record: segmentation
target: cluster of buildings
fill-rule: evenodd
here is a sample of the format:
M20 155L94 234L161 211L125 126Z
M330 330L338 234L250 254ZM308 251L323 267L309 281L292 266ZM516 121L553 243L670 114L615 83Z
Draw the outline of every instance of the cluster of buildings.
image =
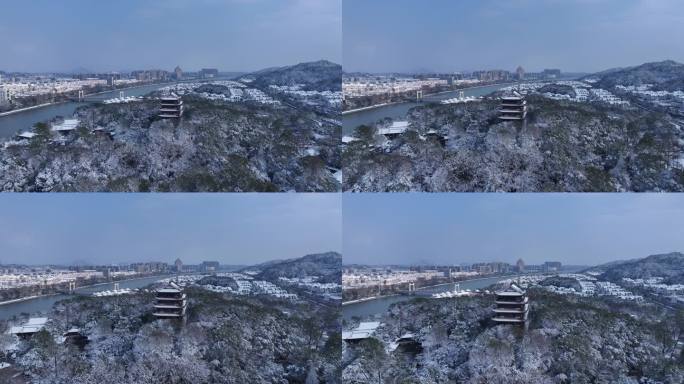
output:
M341 292L342 286L341 284L333 283L322 283L318 282L319 278L318 276L309 276L301 278L295 278L279 277L279 281L287 285L295 285L304 288L313 292L324 293L337 293Z
M449 85L449 80L440 78L427 78L423 79L411 77L367 76L343 81L342 90L345 98L349 98L390 94L397 94L413 92L420 90L432 90Z
M598 88L591 88L590 92L594 99L601 102L613 105L620 105L625 106L631 104L627 101L621 99L610 92L604 89Z
M179 81L188 78L192 78L209 79L219 77L220 74L217 68L204 68L197 72L185 72L177 65L174 70L171 72L164 70L157 69L147 70L140 70L131 72L130 77L142 82L160 82L172 80Z
M216 80L209 83L205 82L188 82L180 83L160 88L160 91L164 93L173 93L179 95L188 95L193 94L207 99L224 101L229 102L238 102L243 100L245 85L239 82L230 80ZM214 85L227 88L227 91L220 93L216 93L202 92L197 89L204 85Z
M14 98L56 95L76 92L81 90L85 91L103 87L115 87L120 88L134 86L147 82L167 81L173 79L168 72L159 70L133 71L126 75L117 73L84 74L74 75L42 74L17 74L0 81L0 105L8 103Z
M42 287L62 285L66 283L95 278L100 278L104 277L103 271L89 270L78 271L64 270L49 270L39 270L32 272L28 270L19 270L15 272L4 272L0 274L0 290L27 287L33 287L38 286Z
M164 70L156 69L151 70L139 70L131 72L131 77L134 78L140 82L147 82L168 81L171 77L169 72Z
M68 93L99 86L107 86L107 80L95 78L86 79L62 78L35 78L27 77L25 78L20 78L15 82L5 83L1 83L0 87L3 91L4 97L0 95L0 102L4 101L8 102L13 98L17 98ZM123 83L120 80L117 84Z
M634 294L630 292L618 285L614 283L605 281L596 281L596 294L603 296L614 296L624 300L643 301L643 296Z
M279 104L279 102L260 90L255 88L250 88L240 82L228 80L219 80L208 82L189 82L176 84L161 88L162 93L173 93L180 96L187 95L194 95L208 100L226 102L255 102L263 104ZM206 88L200 89L201 86L214 85L226 88L219 91L212 92Z
M645 85L633 86L628 86L616 85L616 89L642 96L654 99L667 98L675 98L680 100L684 103L684 91L680 90L672 91L666 91L662 90L658 91L651 90L654 85L652 84L643 84Z
M620 106L629 106L629 102L620 98L609 91L601 88L593 88L590 81L582 81L567 80L563 81L543 82L532 82L522 83L502 88L501 90L505 92L518 92L522 95L535 94L539 94L547 98L555 100L562 100L582 103L585 102L597 102ZM542 92L541 89L549 85L554 85L565 86L571 88L574 94L566 93L559 93L546 91Z
M256 294L264 294L275 297L279 298L292 299L297 299L297 294L289 293L285 290L270 282L266 281L257 280L252 282L253 287Z
M372 269L350 271L342 274L342 285L345 289L406 284L421 279L426 280L434 278L440 278L445 277L445 272L436 270L425 270L419 271L403 269L397 270L379 268L381 269L370 268Z
M129 264L113 265L60 267L46 266L0 266L0 290L7 289L38 286L42 287L56 286L77 281L97 279L120 279L145 275L161 275L174 272L195 273L212 273L222 270L218 261L205 261L196 265L183 265L182 261L176 260L174 266L164 262L138 262ZM185 279L196 279L193 275L179 277Z
M203 284L197 283L207 275L200 274L180 275L159 281L163 284L174 284L181 289L190 286L196 286L209 291L220 293L227 293L239 295L252 295L263 294L293 300L297 299L297 295L289 293L273 283L261 280L256 280L248 274L235 272L223 272L213 273L210 266L205 266L210 269L204 271L204 273L211 273L212 276L227 278L231 279L235 287L225 285Z
M326 91L308 90L302 90L303 85L298 84L288 86L270 85L270 89L276 92L286 94L307 101L312 104L316 104L318 100L325 100L330 107L340 107L342 104L342 92L325 90Z
M633 287L642 288L667 298L673 302L684 304L684 284L667 284L664 277L652 277L650 278L639 278L635 279L627 278L623 278L622 281L627 287Z
M342 279L342 285L344 289L397 285L421 280L426 280L438 278L453 279L460 279L480 277L494 275L503 275L513 273L549 273L562 271L562 262L550 261L537 265L527 265L520 258L515 265L504 262L480 262L471 264L455 266L438 266L426 268L419 267L409 268L383 267L357 266L344 268Z
M0 107L8 106L10 104L11 100L11 95L9 87L4 87L0 85Z
M125 88L150 83L173 81L178 81L186 79L212 79L221 76L216 68L205 68L197 72L185 72L178 66L172 71L157 69L136 70L129 73L110 72L100 73L61 74L57 73L35 74L16 73L0 77L0 108L9 106L13 100L31 97L48 97L84 91L87 93L91 91L97 91L109 88Z
M365 97L369 96L413 92L420 90L428 92L456 87L476 86L481 84L523 80L557 79L561 77L561 69L546 69L538 73L527 73L520 65L514 72L499 69L487 70L479 70L471 72L438 74L439 73L410 76L399 74L346 74L343 78L343 93L345 98Z
M658 106L679 114L684 116L684 90L667 91L663 90L652 90L654 84L645 84L638 86L626 86L618 85L615 87L618 92L624 92L635 96L639 98L639 100Z
M643 300L642 295L637 295L614 283L607 281L599 281L594 273L568 273L570 274L540 275L524 275L501 282L505 284L510 284L514 283L523 288L538 287L557 294L569 294L588 297L589 296L611 296L625 300L631 300L639 302ZM553 285L540 285L540 283L550 277L555 276L575 280L580 287L572 287Z

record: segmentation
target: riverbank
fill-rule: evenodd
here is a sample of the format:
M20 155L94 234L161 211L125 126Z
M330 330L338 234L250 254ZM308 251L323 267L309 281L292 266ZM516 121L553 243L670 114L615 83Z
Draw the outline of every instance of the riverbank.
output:
M30 296L22 298L4 301L0 302L0 306L16 303L30 300L45 297L54 296L60 294L58 293L49 293L51 294L38 295Z
M46 103L33 106L29 107L22 108L0 113L0 117L7 116L14 114L28 111L53 105L61 104L62 103L67 102L65 101L59 101L61 102Z
M450 282L431 285L416 288L416 291L425 290L442 286L455 284L485 280L497 278L501 278L503 279L514 275L502 275L498 276L494 276L480 277L472 279L467 279L454 281ZM382 295L353 300L342 302L342 306L346 305L364 302L380 299L398 296L401 294L391 294L389 295Z
M350 114L360 112L367 110L370 110L387 106L405 103L408 101L396 101L398 102L385 103L373 105L371 106L354 109L352 110L342 111L341 114L342 115Z
M74 292L84 289L86 289L104 285L141 280L157 277L161 279L175 275L152 275L150 276L138 277L130 279L117 280L87 285L76 288ZM0 302L0 306L5 305L36 299L40 298L53 296L58 295L63 293L61 292L55 292L53 293L49 293L47 294L30 296L22 298L14 299Z
M93 96L120 91L123 91L157 85L164 85L175 84L179 82L162 82L160 83L149 83L121 88L114 88L114 89L97 92L86 94L84 94L84 98L89 96ZM46 103L41 104L29 107L22 108L0 113L0 117L7 116L14 114L55 105L57 105L73 101L68 99L62 101Z
M507 82L505 83L492 83L484 85L480 85L469 87L459 88L452 90L442 91L433 93L425 94L423 100L427 97L436 96L441 94L458 92L494 86L504 86L513 85L517 82ZM383 103L370 106L343 111L342 110L341 115L351 114L364 111L393 105L414 102L412 101L396 101L398 102Z
M365 298L347 301L346 302L342 302L342 306L352 304L364 302L384 298L396 296L400 295L398 294L394 294L390 295L387 295L373 296Z

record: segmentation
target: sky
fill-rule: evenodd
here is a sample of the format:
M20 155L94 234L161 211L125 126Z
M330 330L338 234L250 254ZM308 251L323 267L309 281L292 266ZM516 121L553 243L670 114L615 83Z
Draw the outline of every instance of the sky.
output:
M249 194L87 194L11 194L0 197L0 264L70 264L77 262L107 265L140 261L161 261L171 263L178 257L186 264L195 264L208 260L230 265L250 265L276 259L294 258L313 253L341 250L341 198L339 194Z
M70 71L80 68L96 71L113 71L157 68L172 70L178 65L185 70L197 70L203 68L217 68L223 71L252 71L274 66L290 65L301 62L325 59L341 63L341 0L128 0L106 1L76 0L33 0L29 1L7 0L0 3L0 70L31 72Z
M539 71L545 68L557 68L570 72L596 72L611 68L629 66L668 59L684 62L684 52L681 39L684 34L684 8L680 0L440 0L343 0L343 65L346 72L447 72L483 69L500 69L515 70L519 64L528 71Z
M464 263L503 261L513 264L521 257L526 264L538 264L548 261L559 261L567 265L596 265L612 261L646 257L650 255L675 251L684 252L684 194L590 194L504 194L453 193L449 194L344 194L343 199L343 263L412 265L419 264L458 265Z

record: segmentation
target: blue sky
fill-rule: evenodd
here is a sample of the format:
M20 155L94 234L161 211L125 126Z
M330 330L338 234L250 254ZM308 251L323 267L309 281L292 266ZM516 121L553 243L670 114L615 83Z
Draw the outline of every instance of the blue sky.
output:
M226 264L253 264L275 259L299 257L311 253L341 250L341 197L337 194L242 194L7 194L0 197L0 263L20 263L29 264L87 262L95 264L111 264L153 260L172 262L179 256L185 264L198 263L204 260L216 260Z
M430 0L343 0L343 63L345 71L398 72L431 70L449 72L453 71L496 68L514 70L519 64L532 72L547 68L591 72L667 59L684 62L681 38L684 34L684 7L679 0Z
M345 263L380 264L404 264L427 263L454 265L483 261L503 261L513 263L520 257L530 265L547 261L560 261L566 264L594 265L610 261L643 257L653 254L684 250L684 194L501 194L453 193L449 194L344 194L343 199L343 251Z
M173 69L177 64L189 71L211 66L228 71L247 71L314 60L326 59L341 63L341 0L128 0L106 1L76 0L34 0L26 1L8 0L0 2L0 70L36 72L43 71L70 71L77 68L85 68L93 71L126 70L150 68Z

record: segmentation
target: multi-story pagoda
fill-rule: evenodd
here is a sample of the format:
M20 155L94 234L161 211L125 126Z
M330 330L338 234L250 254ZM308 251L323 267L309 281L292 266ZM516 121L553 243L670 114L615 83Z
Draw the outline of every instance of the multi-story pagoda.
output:
M494 311L495 314L493 320L498 323L520 324L524 324L528 321L529 307L529 301L525 291L514 284L510 284L512 285L507 289L496 293L496 307Z
M185 293L176 285L172 283L170 287L156 290L156 302L154 306L154 311L153 315L158 318L182 318L185 316L187 305L187 298Z
M166 118L181 118L183 111L183 102L181 98L175 94L171 93L173 94L162 96L161 99L161 104L159 117Z
M527 105L526 101L523 96L517 93L517 92L510 96L505 96L501 98L501 102L499 110L499 119L503 120L507 120L520 121L525 119L527 112Z

